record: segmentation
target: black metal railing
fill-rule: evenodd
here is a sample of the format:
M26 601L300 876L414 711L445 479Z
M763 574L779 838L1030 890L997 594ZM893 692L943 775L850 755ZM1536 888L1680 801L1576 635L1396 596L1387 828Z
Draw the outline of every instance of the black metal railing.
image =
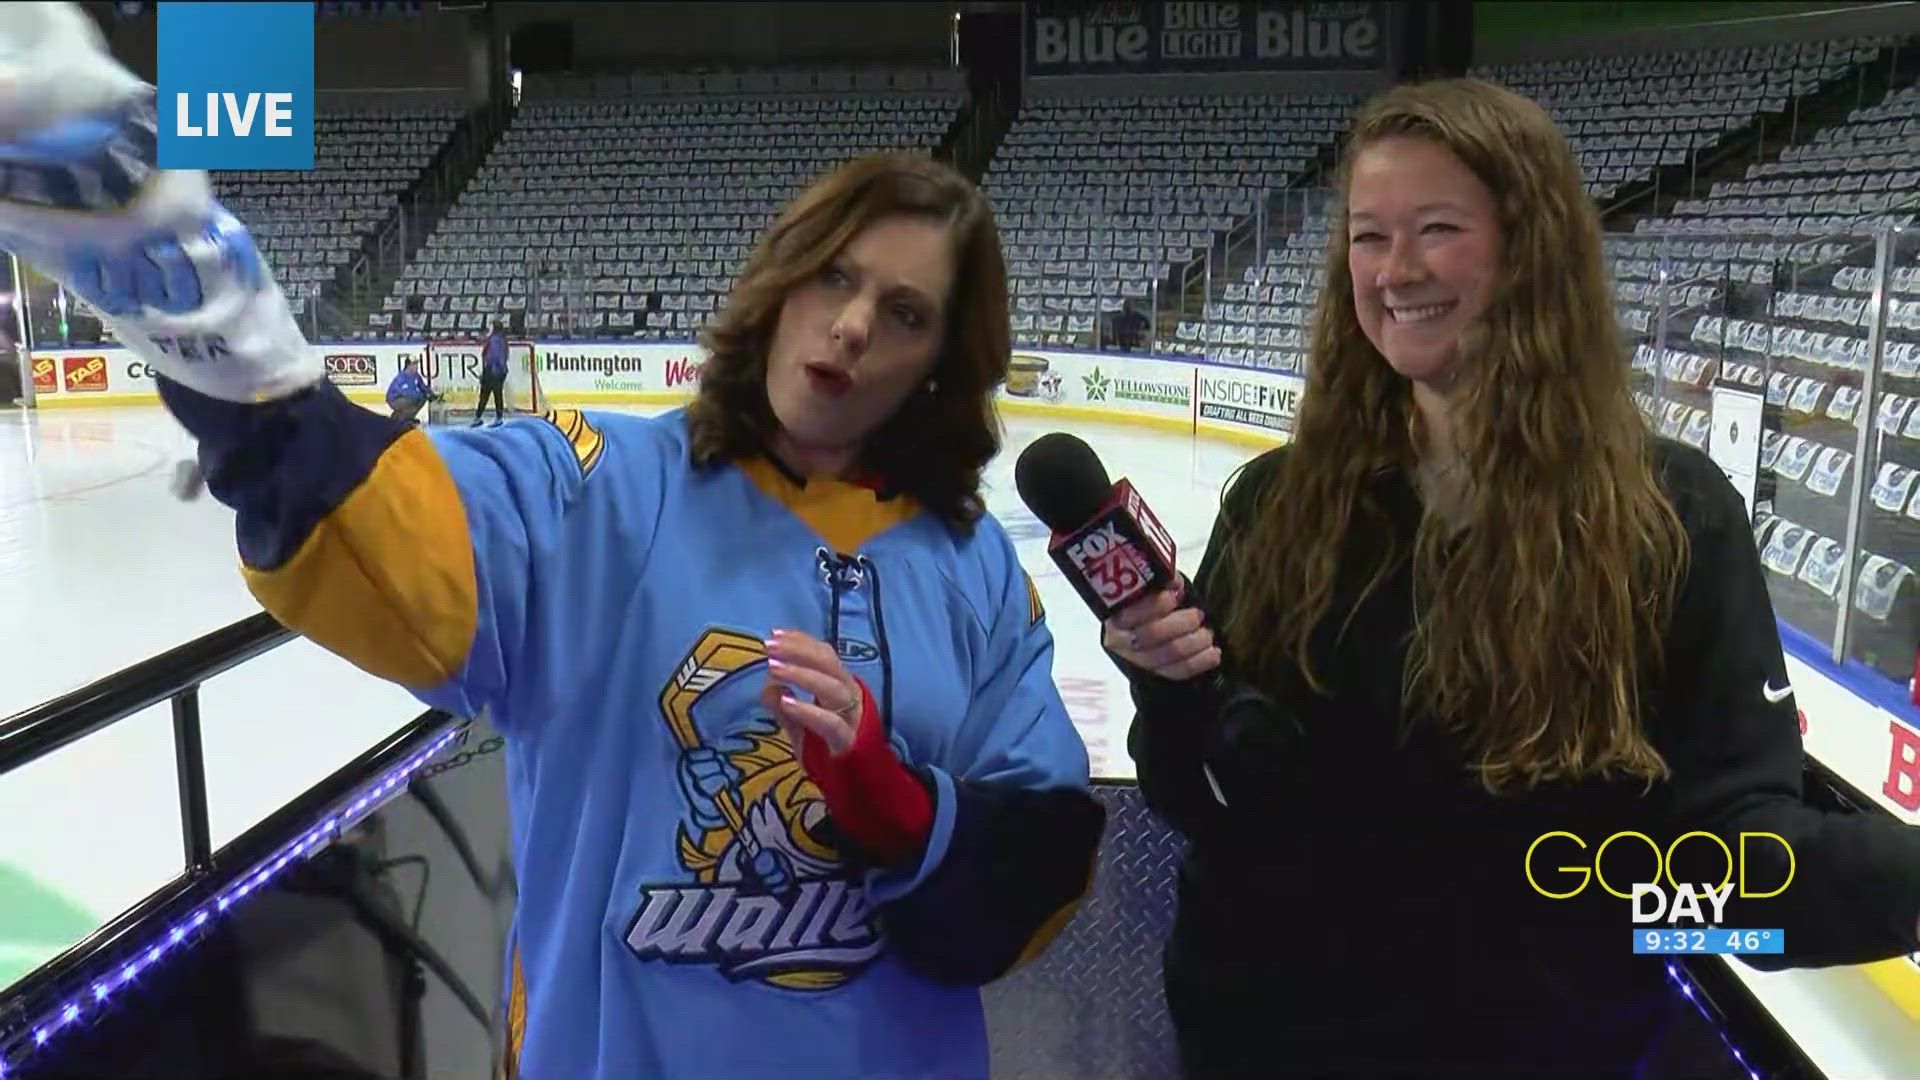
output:
M181 808L182 839L190 869L204 865L211 856L204 765L199 724L198 693L201 682L289 641L294 634L263 612L169 650L95 682L0 721L0 776L88 737L132 715L165 701L171 701Z
M406 790L410 774L465 731L465 722L439 710L427 710L216 851L210 841L206 770L199 721L199 688L204 681L292 640L294 634L264 613L244 619L0 722L0 778L164 701L171 704L180 804L180 829L186 865L179 875L75 944L0 992L0 1075L11 1075L67 1025L87 1022L156 958L191 943L215 917L286 867L326 848L344 829Z

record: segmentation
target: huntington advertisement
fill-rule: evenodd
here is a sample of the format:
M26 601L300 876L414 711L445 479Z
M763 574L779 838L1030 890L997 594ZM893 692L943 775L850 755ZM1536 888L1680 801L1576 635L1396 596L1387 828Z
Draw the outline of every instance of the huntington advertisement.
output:
M1264 441L1282 441L1290 435L1304 381L1294 373L1208 363L1199 359L1049 350L1014 352L999 399L1009 407L1105 416ZM672 403L696 391L704 356L697 343L533 342L509 341L510 361L534 373L542 404ZM82 349L35 351L30 362L38 406L158 402L152 367L117 345ZM430 352L426 342L316 343L328 378L352 399L379 405L392 378L405 363L423 364ZM458 366L473 374L479 363L478 345L443 341L433 345L434 362L424 364L431 377L446 378Z
M1210 0L1206 2L1098 3L1037 2L1027 4L1026 50L1027 72L1036 76L1061 75L1255 71L1363 71L1383 68L1389 57L1385 3L1277 3L1254 0Z

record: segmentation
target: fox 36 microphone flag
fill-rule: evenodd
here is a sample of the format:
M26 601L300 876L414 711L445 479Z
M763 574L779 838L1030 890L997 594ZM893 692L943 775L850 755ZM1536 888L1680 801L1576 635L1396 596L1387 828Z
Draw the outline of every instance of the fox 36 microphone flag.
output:
M172 170L311 170L314 166L314 7L313 3L253 2L163 2L158 5L157 76L158 166Z

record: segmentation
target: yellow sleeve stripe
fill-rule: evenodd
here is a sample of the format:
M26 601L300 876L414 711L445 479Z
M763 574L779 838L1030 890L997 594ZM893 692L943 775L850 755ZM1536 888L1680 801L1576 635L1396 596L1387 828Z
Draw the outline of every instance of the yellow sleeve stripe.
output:
M582 412L572 409L550 410L546 415L546 420L558 428L571 444L583 477L590 474L601 458L604 448L604 439L600 432L589 423Z
M475 636L478 615L475 565L466 515L451 474L423 432L415 428L394 442L380 457L367 479L312 531L285 565L268 572L242 567L250 591L281 623L373 675L419 691L436 688L461 670Z
M1039 623L1045 614L1040 595L1036 585L1030 575L1026 575L1022 572L1025 577L1029 603L1030 626Z
M519 1080L519 1066L524 1040L527 1006L525 982L520 950L516 942L512 955L511 989L509 993L508 1010L502 1066L501 1080Z
M1039 956L1058 936L1073 918L1093 885L1095 868L1090 866L1087 880L1080 894L1063 905L1042 924L1029 941L1010 970L1017 970Z

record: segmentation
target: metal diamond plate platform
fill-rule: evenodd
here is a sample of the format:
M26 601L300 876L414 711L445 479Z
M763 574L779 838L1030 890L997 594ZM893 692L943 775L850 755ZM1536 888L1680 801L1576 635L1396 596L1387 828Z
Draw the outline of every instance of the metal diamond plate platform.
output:
M985 991L984 999L991 1042L993 1080L1161 1080L1180 1076L1161 984L1161 950L1172 925L1181 839L1150 813L1136 786L1096 784L1093 792L1107 807L1109 818L1092 891L1067 929L1040 958Z
M1093 888L1072 923L1040 958L983 992L990 1039L993 1080L1180 1080L1176 1048L1162 989L1162 947L1172 929L1181 839L1150 813L1136 785L1097 782L1092 789L1109 814ZM1681 1006L1676 995L1676 1015L1669 1037L1640 1074L1648 1080L1745 1080L1750 1071L1726 1053L1727 1043L1776 1051L1755 1029L1724 1036L1692 1005ZM1789 1069L1768 1074L1786 1080L1805 1076Z

